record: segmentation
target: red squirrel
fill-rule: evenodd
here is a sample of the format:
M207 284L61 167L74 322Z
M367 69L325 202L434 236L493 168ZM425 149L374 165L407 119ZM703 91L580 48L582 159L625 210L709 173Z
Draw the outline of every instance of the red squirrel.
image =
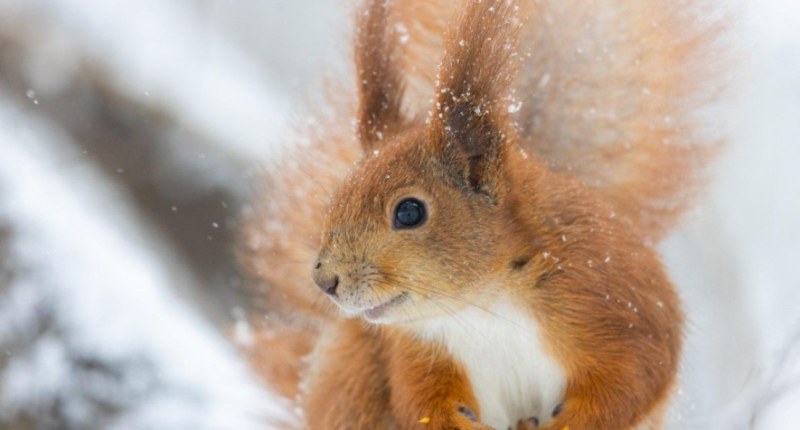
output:
M297 126L298 145L277 165L242 234L244 262L264 289L272 330L256 339L253 360L269 382L303 411L294 428L327 429L488 429L605 430L662 429L675 386L684 328L682 305L654 247L689 204L714 145L701 139L694 115L707 102L708 66L715 29L698 21L696 2L659 0L462 0L364 0L355 18L355 87L329 85L329 97L313 118Z

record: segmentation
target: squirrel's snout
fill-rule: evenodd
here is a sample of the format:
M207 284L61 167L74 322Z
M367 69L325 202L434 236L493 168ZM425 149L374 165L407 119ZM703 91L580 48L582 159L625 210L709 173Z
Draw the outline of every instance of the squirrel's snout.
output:
M328 295L335 296L337 288L339 284L339 279L338 275L326 273L325 271L321 270L322 262L318 262L315 267L314 273L313 275L314 281L319 288Z
M315 282L320 289L327 294L332 296L336 295L336 290L338 286L339 282L339 277L335 275L333 277L329 277L325 278L317 276L314 277Z

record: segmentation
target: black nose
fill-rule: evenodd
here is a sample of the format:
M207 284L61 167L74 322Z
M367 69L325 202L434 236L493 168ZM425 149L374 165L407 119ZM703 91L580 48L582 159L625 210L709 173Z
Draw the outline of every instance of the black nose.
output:
M327 294L332 296L336 294L336 290L339 284L339 276L335 275L331 277L327 277L315 276L314 278L315 282L320 289Z

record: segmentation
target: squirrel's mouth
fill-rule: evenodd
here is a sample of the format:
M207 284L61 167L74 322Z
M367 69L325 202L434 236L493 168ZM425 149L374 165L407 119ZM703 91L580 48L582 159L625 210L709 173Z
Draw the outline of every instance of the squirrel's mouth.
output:
M372 321L380 319L384 315L391 309L401 305L410 297L405 292L377 306L366 309L362 312L363 316L368 320Z

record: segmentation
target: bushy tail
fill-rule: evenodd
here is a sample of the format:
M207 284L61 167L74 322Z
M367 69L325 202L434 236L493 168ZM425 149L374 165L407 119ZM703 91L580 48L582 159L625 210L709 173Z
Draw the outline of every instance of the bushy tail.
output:
M568 172L605 195L626 216L644 227L653 239L661 237L691 201L700 183L704 165L716 144L703 135L697 124L697 112L708 103L715 92L708 80L711 48L719 28L718 24L703 23L699 1L649 0L548 0L537 2L527 26L531 50L517 92L523 103L518 116L525 145L549 163L554 170Z
M702 181L703 167L718 144L698 124L697 117L719 91L719 79L711 81L712 67L722 66L717 41L724 19L711 17L712 13L700 0L533 0L521 2L520 16L527 21L519 55L525 56L515 94L518 102L509 104L520 126L523 148L544 160L556 171L566 172L594 188L619 210L619 215L641 225L650 238L656 240L664 235L690 203ZM431 94L443 35L454 11L453 0L396 0L401 28L408 28L409 109L425 109Z

